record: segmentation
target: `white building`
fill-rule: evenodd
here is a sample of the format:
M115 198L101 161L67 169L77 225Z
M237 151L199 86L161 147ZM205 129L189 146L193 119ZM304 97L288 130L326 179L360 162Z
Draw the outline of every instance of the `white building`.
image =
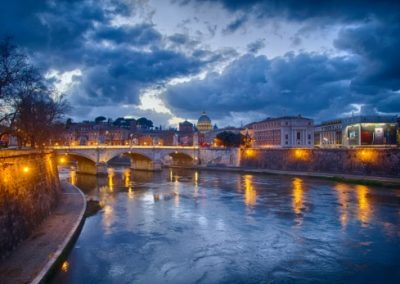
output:
M338 120L334 120L323 122L315 127L314 134L314 142L315 146L324 147L337 147L341 145L342 145L342 120L340 119L336 119Z
M276 118L268 118L262 121L253 124L255 145L257 147L313 147L314 135L314 130L313 119L305 118L299 115L300 116L288 116Z

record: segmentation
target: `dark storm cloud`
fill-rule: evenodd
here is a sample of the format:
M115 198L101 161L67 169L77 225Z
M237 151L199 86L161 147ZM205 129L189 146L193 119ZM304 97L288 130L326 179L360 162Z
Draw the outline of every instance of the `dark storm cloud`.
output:
M376 106L377 111L383 112L400 113L400 55L399 51L400 45L400 21L389 21L385 22L379 21L374 21L357 27L347 28L343 28L334 44L338 48L346 51L353 56L358 57L360 61L359 71L356 77L352 80L351 87L352 91L368 97L371 105Z
M400 90L400 55L399 51L400 45L400 22L394 22L389 25L379 22L375 22L354 28L345 28L339 33L339 37L335 42L335 46L340 49L345 50L362 58L362 69L358 78L353 83L353 87L361 92L366 92L373 93L382 88L394 91Z
M208 2L211 10L215 4L231 12L233 18L215 22L224 26L203 22L206 28L196 36L190 21L201 24L202 20L195 17L181 23L182 31L171 35L163 35L153 23L137 16L146 1L89 0L77 1L66 0L52 1L14 0L3 4L0 14L0 35L12 35L17 43L28 51L32 58L44 71L54 69L61 72L79 69L83 74L74 79L77 83L71 93L70 99L76 106L106 106L122 104L139 104L139 94L147 87L162 86L171 79L198 74L203 71L210 71L203 80L196 79L180 84L168 87L165 96L166 103L178 116L197 117L199 110L206 109L215 118L229 117L230 112L256 111L268 115L299 114L329 118L351 109L351 104L365 104L365 109L376 109L382 112L400 112L400 36L400 1L266 1L256 0L230 1L226 0L212 1L208 0L174 1L183 5L190 5L194 2ZM307 23L307 28L332 25L340 31L334 43L334 48L348 54L339 57L301 51L297 54L291 53L273 59L254 55L265 47L265 40L261 39L247 44L247 54L241 55L233 49L213 50L200 42L199 38L221 36L221 42L225 35L247 30L242 28L250 21L261 22L272 18L276 26L285 20ZM135 24L115 26L115 16L129 16L135 19ZM290 39L295 46L307 39L304 27ZM228 60L233 61L220 73L211 73L212 68Z
M96 30L93 40L108 40L116 44L131 44L137 46L142 46L151 44L156 45L161 42L162 36L151 24L143 23L134 26L124 27L117 27L105 26L101 28Z
M185 48L190 49L192 54L183 52L167 47L165 37L150 23L143 22L135 25L114 26L110 22L117 16L123 16L134 15L138 9L139 2L134 2L129 6L125 5L120 1L105 0L96 2L89 1L16 1L8 3L0 12L0 34L11 34L18 44L28 49L34 61L40 66L43 71L54 69L62 72L77 69L81 70L82 74L71 93L70 99L75 106L84 105L98 106L122 103L139 104L139 95L141 90L146 87L164 83L170 79L198 73L206 65L222 58L224 52L218 52L212 53L205 50L193 48L197 43L186 36L174 35L168 39Z
M87 59L93 63L84 70L85 74L82 82L76 91L80 94L78 101L82 101L97 105L125 103L135 104L139 104L139 97L140 89L155 84L161 84L169 79L185 75L199 72L203 62L193 57L189 57L171 50L158 49L154 49L149 52L133 51L123 47L119 47L108 51L98 52L92 55L93 58Z
M224 104L209 107L219 116L228 115L230 109L239 111L236 107L242 106L248 110L261 110L271 114L275 114L304 112L310 115L322 116L327 114L338 115L338 108L342 112L351 110L351 104L364 104L364 109L393 113L400 112L400 38L400 1L302 1L288 0L284 1L254 0L233 1L227 0L192 0L199 3L207 2L211 5L220 5L232 13L233 20L226 29L234 33L250 21L264 21L269 19L294 21L307 24L291 38L292 46L297 46L301 43L304 29L310 30L323 26L342 26L333 46L349 54L344 57L329 57L322 55L317 56L304 53L297 55L288 55L270 60L265 59L264 70L267 82L256 80L257 84L253 84L245 74L250 71L246 64L253 65L253 60L240 60L243 73L233 77L232 72L239 60L235 62L221 74L210 75L204 80L195 82L196 88L206 96ZM171 105L179 109L183 107L180 101L181 93L192 91L188 83L172 88L166 93ZM258 41L247 45L248 52L253 53L258 50ZM205 100L211 105L212 99ZM186 111L190 112L192 108L188 107ZM217 109L226 109L219 113ZM245 95L246 91L252 95Z
M341 22L346 21L358 21L366 19L374 15L385 19L399 16L400 2L391 0L382 0L378 1L372 0L356 0L350 1L346 0L326 1L305 0L301 1L295 0L284 0L280 1L272 0L192 0L192 2L204 3L205 2L222 4L228 10L234 12L245 12L255 18L261 19L279 17L284 17L288 19L300 21L311 19L317 19L326 18L324 20Z
M222 31L225 33L232 33L236 31L243 26L243 24L247 22L248 21L248 17L246 15L242 15L227 25L227 27Z
M248 52L251 53L256 53L261 49L265 47L265 39L261 39L257 40L248 44L247 47Z
M199 109L205 109L215 117L221 118L228 115L232 111L261 111L271 115L280 115L285 112L293 114L302 113L306 115L316 115L322 110L328 110L331 104L348 104L353 100L348 85L348 80L356 75L357 63L342 57L331 58L325 55L303 53L298 55L290 54L270 60L263 56L245 55L231 63L222 74L213 73L208 75L205 79L188 82L170 87L164 95L170 107L180 112L185 112L189 115L195 116Z

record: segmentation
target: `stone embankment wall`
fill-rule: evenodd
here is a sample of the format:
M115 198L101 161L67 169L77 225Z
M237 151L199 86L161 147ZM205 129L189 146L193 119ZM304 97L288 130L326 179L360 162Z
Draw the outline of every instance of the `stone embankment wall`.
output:
M27 238L34 228L47 216L48 216L57 203L61 190L55 157L51 152L22 151L2 150L0 153L0 258L4 257L24 239Z
M272 170L293 171L309 172L334 173L375 176L390 177L400 177L400 148L383 148L379 149L375 148L357 148L353 149L251 149L241 150L241 167L259 168Z
M219 166L238 167L240 164L240 148L225 148L217 149L213 148L211 149L207 149L201 148L199 151L199 158L201 166Z

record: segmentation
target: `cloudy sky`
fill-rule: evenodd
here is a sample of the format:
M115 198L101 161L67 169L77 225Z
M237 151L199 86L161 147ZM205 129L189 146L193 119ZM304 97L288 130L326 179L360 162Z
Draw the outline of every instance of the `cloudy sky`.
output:
M75 120L90 119L100 115L115 118L121 116L148 117L157 124L174 126L182 119L196 120L204 109L219 126L243 124L270 116L293 115L301 114L319 121L359 113L400 114L400 1L338 0L334 1L258 0L51 0L12 0L2 4L0 12L0 35L11 35L16 43L25 50L59 91L65 93L74 108L69 115Z

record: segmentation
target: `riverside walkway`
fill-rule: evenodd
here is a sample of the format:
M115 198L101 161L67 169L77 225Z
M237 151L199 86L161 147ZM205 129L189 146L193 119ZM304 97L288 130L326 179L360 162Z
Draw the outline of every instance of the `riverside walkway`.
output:
M79 229L84 217L84 213L86 209L86 203L84 195L75 187L66 182L61 182L63 191L58 204L50 216L43 221L37 229L35 229L29 238L23 241L11 255L0 261L0 283L39 283L46 278L49 272L56 264L60 257Z

